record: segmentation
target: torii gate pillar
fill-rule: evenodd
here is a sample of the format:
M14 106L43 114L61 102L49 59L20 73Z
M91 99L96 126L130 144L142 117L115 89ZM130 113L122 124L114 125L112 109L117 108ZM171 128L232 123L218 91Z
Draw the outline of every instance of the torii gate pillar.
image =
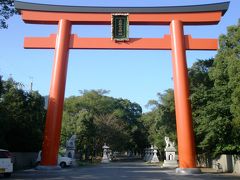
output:
M174 87L174 97L175 101L176 121L177 130L178 146L178 151L180 167L183 168L196 168L196 160L193 128L192 123L192 117L190 104L189 97L189 90L188 75L186 59L184 35L183 30L183 25L181 21L177 20L173 20L170 25L171 34L172 56L173 73Z
M55 51L55 56L53 64L52 77L50 88L50 91L48 103L48 108L44 135L43 148L42 150L43 154L41 164L44 165L56 166L57 158L56 154L58 154L59 148L61 128L62 115L63 109L64 98L66 79L67 73L68 59L69 49L69 45L71 33L71 22L67 20L61 19L58 24L58 32L56 40Z

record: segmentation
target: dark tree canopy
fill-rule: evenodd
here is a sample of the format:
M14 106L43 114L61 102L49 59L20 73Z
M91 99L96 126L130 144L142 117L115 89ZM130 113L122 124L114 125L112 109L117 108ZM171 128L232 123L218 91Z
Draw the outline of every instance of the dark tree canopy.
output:
M14 152L37 151L41 148L44 123L45 118L44 99L39 93L35 91L27 92L21 89L21 84L16 82L12 79L4 80L0 79L0 142L1 148L8 149Z
M70 97L65 100L62 129L62 145L65 146L66 139L75 133L77 136L77 144L78 150L81 150L85 154L86 160L90 156L92 157L101 154L103 144L106 143L110 146L113 151L137 151L139 152L144 149L147 144L145 129L143 125L139 119L142 114L142 108L137 103L133 103L126 99L118 99L104 95L109 91L102 90L96 90L86 91L82 91L81 96L76 96Z

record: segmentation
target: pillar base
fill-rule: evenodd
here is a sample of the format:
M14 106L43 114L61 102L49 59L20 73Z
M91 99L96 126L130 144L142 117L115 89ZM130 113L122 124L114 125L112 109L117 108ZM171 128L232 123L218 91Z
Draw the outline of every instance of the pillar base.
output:
M200 174L201 174L201 172L200 168L176 168L176 174L183 175Z
M34 168L37 170L41 170L45 171L52 170L61 170L61 167L59 166L48 166L40 165Z

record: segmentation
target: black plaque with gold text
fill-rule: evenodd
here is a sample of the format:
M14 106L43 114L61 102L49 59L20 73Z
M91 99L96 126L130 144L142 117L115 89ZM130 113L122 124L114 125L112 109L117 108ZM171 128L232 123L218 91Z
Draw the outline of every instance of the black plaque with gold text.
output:
M128 41L129 39L129 27L128 14L112 14L112 39L116 41Z

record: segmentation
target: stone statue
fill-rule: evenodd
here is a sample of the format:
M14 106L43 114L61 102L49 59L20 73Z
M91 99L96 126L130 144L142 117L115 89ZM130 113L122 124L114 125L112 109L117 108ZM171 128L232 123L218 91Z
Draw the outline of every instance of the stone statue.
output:
M166 150L168 148L175 148L175 143L171 141L170 141L169 137L166 137L165 135L165 139L166 147L165 146Z

